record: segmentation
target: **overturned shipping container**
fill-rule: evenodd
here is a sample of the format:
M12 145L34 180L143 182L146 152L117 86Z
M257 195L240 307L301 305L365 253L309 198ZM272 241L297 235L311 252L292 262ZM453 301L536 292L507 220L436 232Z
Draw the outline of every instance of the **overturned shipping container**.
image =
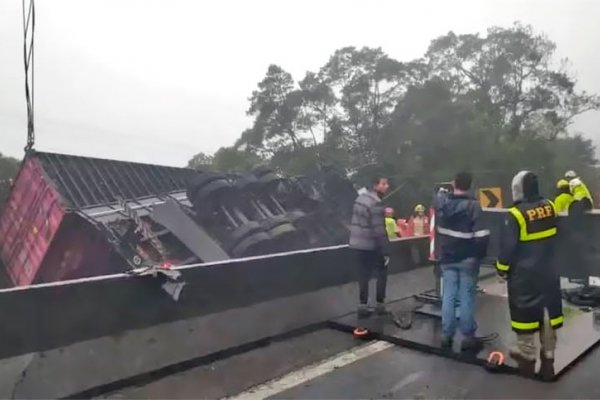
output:
M0 220L0 256L14 285L27 285L32 283L59 280L110 273L125 267L110 242L96 224L97 218L112 213L123 213L117 204L124 199L142 199L154 196L158 193L166 194L185 190L188 178L194 171L186 169L163 167L116 161L38 152L28 156L24 162L3 208Z
M273 173L264 177L235 176L200 172L185 168L178 168L50 153L34 152L26 157L0 215L0 258L13 285L18 286L120 272L145 265L197 263L343 243L347 237L347 226L337 204L328 204L329 195L320 192L313 210L299 205L308 203L300 199L314 196L303 190L293 192L292 197L299 201L285 201L285 180L274 177ZM314 224L328 224L329 230L314 229Z

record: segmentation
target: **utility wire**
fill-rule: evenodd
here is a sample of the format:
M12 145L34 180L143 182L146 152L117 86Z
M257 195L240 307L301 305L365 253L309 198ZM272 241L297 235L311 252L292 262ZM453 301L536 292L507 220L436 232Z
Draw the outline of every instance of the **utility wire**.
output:
M27 108L27 144L24 151L27 153L32 152L35 141L34 122L34 42L35 20L35 7L34 0L22 0L23 22L24 46L25 89L26 102Z

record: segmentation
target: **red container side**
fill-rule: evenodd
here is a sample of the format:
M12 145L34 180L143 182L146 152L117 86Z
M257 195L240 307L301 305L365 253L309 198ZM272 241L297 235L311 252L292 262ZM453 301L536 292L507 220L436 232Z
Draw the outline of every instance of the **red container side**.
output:
M10 195L0 217L0 256L13 283L17 286L28 285L33 282L51 243L55 236L63 220L65 213L60 196L52 184L48 182L41 164L38 159L32 157L27 160L20 170Z
M105 237L90 223L75 213L68 213L65 217L61 226L45 257L34 283L50 282L109 274L123 271L126 266L124 261L117 257Z

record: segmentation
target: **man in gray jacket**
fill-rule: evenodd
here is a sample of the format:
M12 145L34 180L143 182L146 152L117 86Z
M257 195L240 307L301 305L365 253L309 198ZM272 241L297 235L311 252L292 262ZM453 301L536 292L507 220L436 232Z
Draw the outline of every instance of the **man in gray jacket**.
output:
M350 232L349 246L356 254L358 265L359 298L360 302L358 310L359 316L367 316L370 312L368 307L369 293L369 281L374 271L377 276L377 282L376 299L377 303L376 312L382 314L387 312L384 301L387 281L387 266L389 262L388 238L386 233L384 221L384 208L380 200L389 188L388 179L379 177L373 181L373 185L370 191L360 194L355 201Z

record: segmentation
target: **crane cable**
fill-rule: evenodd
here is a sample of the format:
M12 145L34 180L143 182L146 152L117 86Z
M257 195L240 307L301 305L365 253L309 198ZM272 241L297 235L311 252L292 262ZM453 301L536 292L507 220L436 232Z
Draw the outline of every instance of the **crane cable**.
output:
M34 121L34 41L35 19L35 9L34 0L22 0L23 22L24 44L24 57L25 79L25 92L27 107L27 144L24 150L26 154L32 151L35 142Z

